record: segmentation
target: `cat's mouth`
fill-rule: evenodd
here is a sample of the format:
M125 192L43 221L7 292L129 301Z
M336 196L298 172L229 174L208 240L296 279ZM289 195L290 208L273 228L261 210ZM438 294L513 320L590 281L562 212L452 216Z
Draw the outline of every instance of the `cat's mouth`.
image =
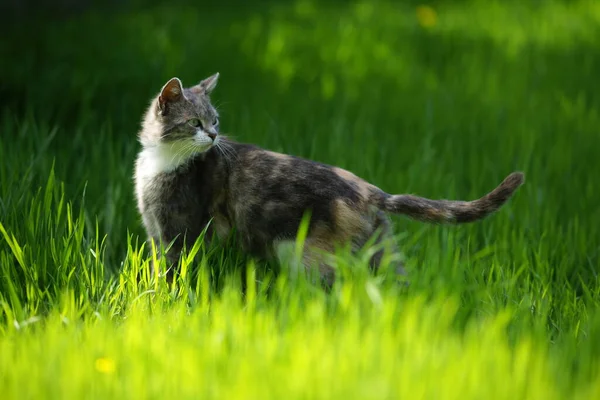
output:
M203 149L200 151L206 151L212 147L216 145L219 140L219 136L218 136L217 132L208 132L200 130L194 136L193 140L195 145L198 149Z

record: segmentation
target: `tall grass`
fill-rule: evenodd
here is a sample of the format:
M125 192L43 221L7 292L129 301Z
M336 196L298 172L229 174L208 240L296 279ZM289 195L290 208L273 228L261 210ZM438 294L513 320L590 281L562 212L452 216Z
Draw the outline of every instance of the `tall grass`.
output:
M89 11L60 20L38 19L4 24L0 43L2 108L0 116L0 388L3 398L386 398L596 398L600 396L599 228L600 122L598 93L600 9L596 1L541 2L536 6L514 2L444 2L425 8L417 3L308 1L259 3L241 8L199 6L186 2L141 8ZM340 279L328 294L289 267L259 263L223 244L206 248L199 240L182 261L182 273L173 286L149 273L149 265L160 250L147 247L133 198L132 173L139 119L151 96L173 75L189 85L218 70L222 76L214 98L221 112L223 129L236 139L347 168L390 192L409 192L437 198L474 198L486 192L512 170L524 170L528 182L499 213L480 223L458 227L430 226L393 217L412 281L408 289L399 287L384 273L372 276L367 269L368 249L353 256L341 250L336 259Z

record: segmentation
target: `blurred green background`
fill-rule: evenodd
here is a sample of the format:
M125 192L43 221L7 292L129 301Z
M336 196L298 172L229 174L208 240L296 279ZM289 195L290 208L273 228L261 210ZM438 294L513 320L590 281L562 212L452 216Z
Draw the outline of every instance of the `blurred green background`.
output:
M221 130L237 140L343 167L392 193L412 193L435 198L478 198L515 169L526 172L526 184L499 213L479 223L457 227L431 226L393 217L411 276L412 288L401 295L365 277L347 280L328 297L288 287L272 297L260 294L257 306L281 332L263 328L230 352L243 360L264 354L261 343L284 343L284 355L253 371L259 375L279 362L281 377L293 377L297 367L315 386L325 375L284 362L305 355L357 367L339 379L350 392L365 370L378 376L376 354L389 354L388 365L395 365L394 351L409 355L403 368L410 372L420 347L411 347L418 340L424 350L431 341L442 343L424 358L423 369L433 375L413 386L432 389L438 356L448 349L466 355L459 369L446 359L448 388L461 380L447 371L469 371L468 383L482 399L501 392L479 383L492 376L499 388L512 381L515 393L569 393L577 387L581 398L592 398L585 385L599 382L600 304L600 1L543 0L370 1L303 0L283 1L30 1L4 0L0 5L0 225L0 303L4 352L3 367L12 371L14 393L18 393L25 371L63 339L60 319L56 330L40 331L40 354L22 358L7 332L45 314L74 315L86 322L90 337L110 337L116 326L147 289L132 278L144 263L137 246L145 237L133 199L132 165L139 147L136 137L143 111L167 80L177 75L187 87L218 71L222 74L213 98L221 114ZM203 316L195 319L205 330L189 330L189 321L180 319L176 306L196 307L191 288L158 291L157 307L175 311L164 318L178 325L188 364L166 363L150 369L162 380L161 367L202 368L194 351L206 354L200 344L222 326L254 328L262 320L237 303L216 303L226 316L205 326ZM291 340L314 328L304 305L313 302L323 318L313 331L323 350L296 354ZM142 336L170 334L159 321L149 325L144 308L127 328ZM453 336L456 328L475 326L491 318L492 350L476 327L466 336ZM73 344L65 347L71 358L52 374L71 370L83 358ZM480 365L494 365L499 358L521 360L488 377ZM380 315L376 300L403 316L397 325ZM336 339L338 332L356 349L355 358L346 358ZM239 366L224 354L213 359L229 372ZM133 372L142 382L146 374L132 354ZM538 370L536 386L528 387L527 368ZM385 330L385 347L366 321ZM219 265L230 273L237 261L224 257ZM358 334L364 323L369 348L361 353L362 336ZM397 342L396 329L405 329L411 342ZM226 373L213 381L216 387L229 387ZM106 328L94 326L96 314L105 316ZM128 344L115 337L114 349L128 349ZM520 345L536 357L519 358ZM59 346L45 361L62 358ZM360 358L375 360L361 371ZM90 339L85 348L90 353L98 341ZM451 320L436 331L438 318ZM20 346L31 348L24 338Z
M214 98L222 114L222 130L235 139L345 167L391 192L411 192L433 197L478 197L515 168L527 172L527 186L496 220L515 216L504 228L524 230L532 246L550 245L558 263L567 263L575 281L595 277L598 260L598 175L600 171L598 97L600 7L596 1L442 1L425 4L415 1L225 1L219 2L173 1L77 2L65 0L54 2L4 2L0 48L3 218L21 203L17 193L37 188L53 164L58 178L65 182L68 200L78 200L85 186L87 218L99 218L102 233L108 235L110 254L120 254L125 232L142 233L133 204L131 178L139 120L149 101L169 78L176 75L188 86L219 70L222 76ZM544 244L547 233L560 240Z

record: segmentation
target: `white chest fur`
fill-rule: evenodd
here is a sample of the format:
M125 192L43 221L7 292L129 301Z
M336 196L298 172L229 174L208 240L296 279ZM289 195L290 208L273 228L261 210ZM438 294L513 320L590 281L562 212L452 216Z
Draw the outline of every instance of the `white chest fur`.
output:
M136 164L136 186L141 189L146 186L159 174L171 172L187 162L195 153L195 149L191 146L176 142L172 144L164 144L156 146L144 148L139 154Z
M191 159L195 152L193 146L186 145L181 143L175 143L171 144L165 144L149 147L145 147L138 155L135 168L135 184L138 207L142 215L143 220L150 236L161 237L161 230L158 222L152 212L145 203L144 199L148 190L159 190L159 187L152 187L152 182L159 174L171 172L187 162Z

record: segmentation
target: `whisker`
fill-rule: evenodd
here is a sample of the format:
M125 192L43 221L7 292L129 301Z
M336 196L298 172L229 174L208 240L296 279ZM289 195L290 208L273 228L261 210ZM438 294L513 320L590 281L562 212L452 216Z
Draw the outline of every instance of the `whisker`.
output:
M223 157L227 164L229 164L229 157L226 151L222 145L222 142L220 142L215 146L220 153Z
M233 139L237 138L237 135L225 134L221 134L220 132L220 136L221 136L226 139Z
M224 152L225 152L228 154L229 158L235 161L237 160L238 156L234 149L232 145L226 142L220 142L222 148Z
M224 159L228 165L231 165L231 162L237 160L237 155L233 149L228 143L221 141L219 141L216 146L220 152L223 156Z
M177 144L183 145L172 155L171 162L172 163L175 161L177 157L182 156L183 156L189 151L191 152L195 146L193 142L184 141L183 144L181 142ZM173 143L171 147L172 148L175 143Z
M226 106L231 104L231 102L229 101L218 100L215 102L213 102L213 105L217 110L221 110L224 105Z
M221 144L218 144L215 146L217 150L222 156L226 163L229 164L229 161L227 156L225 152L221 146L219 145Z

